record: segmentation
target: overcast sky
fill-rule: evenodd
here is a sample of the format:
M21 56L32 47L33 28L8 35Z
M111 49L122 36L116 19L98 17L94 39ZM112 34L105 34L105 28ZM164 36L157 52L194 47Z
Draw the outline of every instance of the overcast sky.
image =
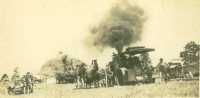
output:
M92 51L85 46L84 40L88 33L88 29L93 25L97 24L105 15L112 6L117 0L0 0L0 74L6 72L11 72L16 65L23 71L29 71L38 72L42 64L44 64L47 60L55 57L58 53L58 51L63 51L73 57L78 58L89 64L92 58L97 58L101 67L104 66L111 58L113 49L107 49L102 53L96 51ZM159 58L162 57L168 61L171 59L179 57L179 53L187 42L192 41L200 42L200 0L137 0L130 0L130 3L137 4L143 8L148 18L147 23L146 21L144 31L141 41L136 44L138 45L142 45L156 49L156 51L151 53L154 66L157 63Z

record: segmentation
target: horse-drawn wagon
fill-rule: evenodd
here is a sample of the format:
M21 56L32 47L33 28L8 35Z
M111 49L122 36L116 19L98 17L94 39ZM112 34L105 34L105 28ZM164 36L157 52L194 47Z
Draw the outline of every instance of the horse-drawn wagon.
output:
M76 82L75 81L75 77L76 79L75 74L76 73L63 72L59 72L61 73L56 73L55 75L56 79L56 83L59 84L72 83Z

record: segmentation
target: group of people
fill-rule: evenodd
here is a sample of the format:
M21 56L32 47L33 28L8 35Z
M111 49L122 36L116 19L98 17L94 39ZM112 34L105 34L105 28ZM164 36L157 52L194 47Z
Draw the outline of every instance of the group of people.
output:
M9 76L7 74L3 74L0 81L2 85L3 84L7 89L7 91L10 95L10 93L15 93L17 92L16 89L20 89L21 91L19 92L26 93L31 93L33 92L33 88L34 80L33 75L29 72L28 71L25 75L21 76L20 76L18 72L15 71L13 75L12 75L10 79Z
M182 79L180 80L185 79L192 79L193 77L193 75L191 71L185 70L181 64L181 63L174 64L174 66L171 62L165 63L167 62L164 62L163 58L160 58L158 65L155 67L157 67L157 71L159 74L160 79L159 82L163 82L162 81L166 82L170 80L171 79Z

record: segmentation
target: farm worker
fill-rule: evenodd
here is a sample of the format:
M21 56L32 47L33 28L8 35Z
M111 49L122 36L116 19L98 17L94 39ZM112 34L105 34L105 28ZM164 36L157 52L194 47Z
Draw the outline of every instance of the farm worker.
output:
M4 83L7 82L9 82L9 78L7 74L4 74L1 78L1 80L0 81Z
M33 77L31 73L29 72L27 72L25 76L25 81L29 83L33 83Z
M21 81L20 76L18 72L19 71L14 71L14 73L11 78L11 82L12 82L14 87L22 84L21 83L20 79Z
M9 87L9 78L7 74L4 74L1 78L0 82L1 84L1 89L2 87L4 92L2 93L7 94L8 90L7 92L7 88Z
M158 65L157 65L159 73L160 78L160 82L163 80L165 80L165 66L163 58L160 58Z
M98 71L99 67L98 66L97 60L92 60L92 66L93 64L92 68L93 66L92 70L95 72Z
M24 77L24 80L26 88L26 93L30 93L33 92L33 82L34 82L32 74L29 72L28 71Z

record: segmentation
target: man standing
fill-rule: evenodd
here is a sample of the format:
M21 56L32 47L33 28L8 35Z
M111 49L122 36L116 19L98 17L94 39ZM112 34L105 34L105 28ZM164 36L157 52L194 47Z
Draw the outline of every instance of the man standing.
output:
M12 86L14 87L22 85L21 84L21 80L18 70L18 68L15 68L14 71L14 73L11 78L11 82L14 84Z
M33 82L34 82L32 74L29 72L28 71L24 77L25 93L32 93L33 91Z
M166 81L167 77L167 73L166 70L167 72L166 68L166 64L164 62L163 58L160 58L159 62L157 66L159 72L160 80L159 82Z
M2 89L3 87L4 93L5 94L7 94L8 90L7 88L9 87L9 78L7 74L4 74L1 78L0 83L2 84L1 87Z
M99 68L98 65L97 60L92 60L92 64L93 66L92 70L95 72L97 72Z

